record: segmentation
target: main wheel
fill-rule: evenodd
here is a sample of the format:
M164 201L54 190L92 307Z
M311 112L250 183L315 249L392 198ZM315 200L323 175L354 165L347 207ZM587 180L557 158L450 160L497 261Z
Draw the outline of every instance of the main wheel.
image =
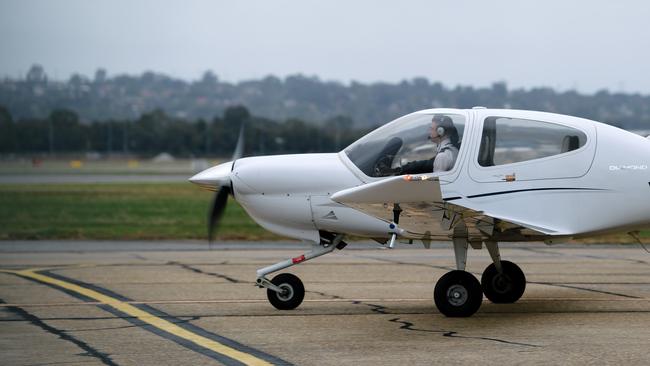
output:
M447 273L440 278L436 284L434 290L434 301L439 311L447 317L468 317L474 314L480 308L483 295L479 281L471 274L465 271L455 270Z
M503 273L499 273L494 264L490 264L485 270L482 275L481 281L483 292L488 299L494 303L514 303L523 295L526 285L526 279L522 270L514 263L507 261L501 261Z
M280 293L276 292L270 289L267 289L267 297L271 304L276 308L280 310L292 310L299 306L303 302L305 291L302 281L295 275L288 273L282 273L273 278L271 282L275 285L281 288L284 292Z

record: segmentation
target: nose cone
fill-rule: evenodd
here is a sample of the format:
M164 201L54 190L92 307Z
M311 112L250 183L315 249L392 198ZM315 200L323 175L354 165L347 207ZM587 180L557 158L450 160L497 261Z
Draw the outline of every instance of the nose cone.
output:
M231 181L230 176L232 169L233 162L231 161L205 170L188 179L190 182L196 184L205 189L215 191L222 186L229 186Z

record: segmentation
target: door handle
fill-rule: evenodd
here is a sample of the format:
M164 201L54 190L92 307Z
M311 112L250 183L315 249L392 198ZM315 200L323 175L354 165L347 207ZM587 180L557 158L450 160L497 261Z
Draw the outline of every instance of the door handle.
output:
M502 180L508 182L512 182L516 180L516 174L514 172L511 174L506 174Z

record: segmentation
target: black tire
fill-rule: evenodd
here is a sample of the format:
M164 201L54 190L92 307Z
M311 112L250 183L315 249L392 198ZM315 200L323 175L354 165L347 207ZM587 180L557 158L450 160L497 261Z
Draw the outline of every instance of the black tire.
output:
M303 301L305 292L303 282L296 276L289 273L282 273L273 278L271 282L275 285L285 290L285 293L281 294L267 288L267 297L270 303L276 308L280 310L292 310L299 306Z
M488 299L494 303L513 303L520 299L525 290L526 284L526 279L522 270L514 263L507 261L501 261L503 273L499 274L494 264L490 264L485 270L482 275L481 282L483 292Z
M455 270L447 273L440 278L436 284L434 290L434 301L439 311L444 315L448 317L468 317L477 312L481 305L483 295L479 281L471 274L465 271Z

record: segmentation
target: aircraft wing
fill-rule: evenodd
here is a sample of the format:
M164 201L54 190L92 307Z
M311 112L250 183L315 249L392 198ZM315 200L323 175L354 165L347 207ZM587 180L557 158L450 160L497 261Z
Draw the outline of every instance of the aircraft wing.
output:
M554 231L529 223L523 223L503 217L496 217L484 212L460 205L458 201L450 202L443 197L439 179L431 174L397 176L336 192L330 198L335 201L388 222L393 222L395 205L401 210L398 227L405 230L403 237L411 239L434 240L449 240L453 234L455 227L463 221L470 241L497 240L542 240Z

